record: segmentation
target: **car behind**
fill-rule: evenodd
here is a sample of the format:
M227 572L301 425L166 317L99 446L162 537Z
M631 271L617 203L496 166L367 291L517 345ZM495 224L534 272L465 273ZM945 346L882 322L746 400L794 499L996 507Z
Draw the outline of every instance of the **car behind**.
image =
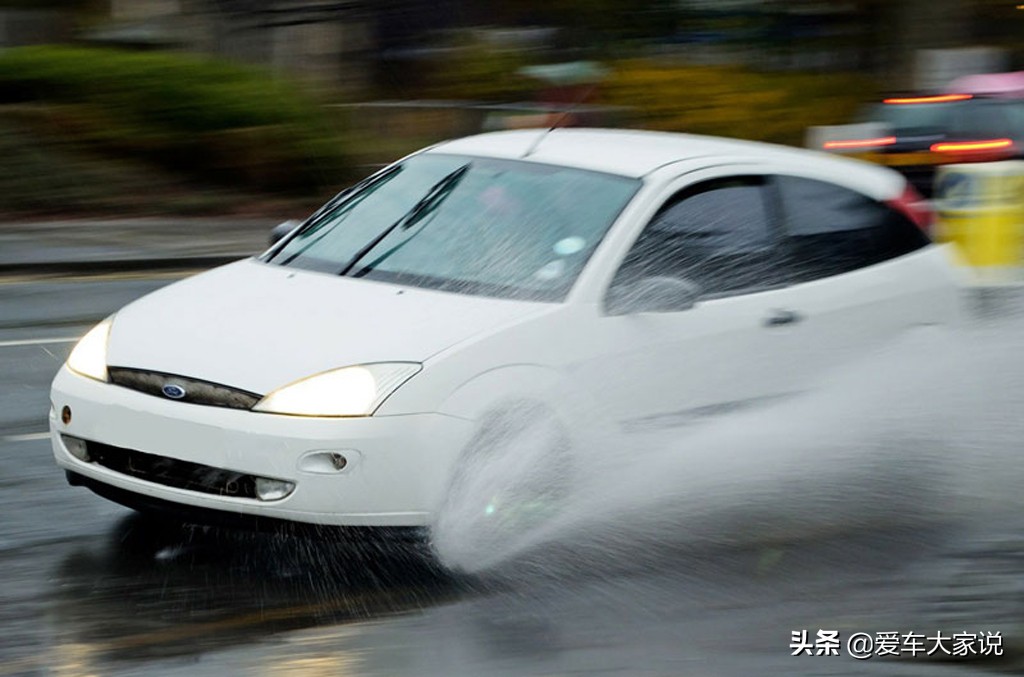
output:
M958 90L953 93L888 98L861 113L860 122L876 123L882 131L869 138L834 139L823 143L824 150L847 153L894 169L903 174L922 195L931 198L936 167L944 164L995 161L1022 157L1024 146L1024 98L1017 94L1000 95L987 88L977 94Z

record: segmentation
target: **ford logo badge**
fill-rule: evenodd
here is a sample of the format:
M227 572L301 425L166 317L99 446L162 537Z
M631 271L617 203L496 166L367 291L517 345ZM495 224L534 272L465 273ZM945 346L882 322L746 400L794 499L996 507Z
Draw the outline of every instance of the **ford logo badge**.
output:
M184 398L186 394L186 390L178 384L167 384L162 387L162 393L167 397L173 399L180 399Z

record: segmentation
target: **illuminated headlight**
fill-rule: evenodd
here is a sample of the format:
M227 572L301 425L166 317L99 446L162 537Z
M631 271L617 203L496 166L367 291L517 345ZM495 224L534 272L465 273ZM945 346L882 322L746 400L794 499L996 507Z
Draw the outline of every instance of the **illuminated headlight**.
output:
M73 371L83 376L101 381L108 381L106 360L107 346L112 321L108 319L100 323L83 336L73 349L67 360L67 366Z
M292 383L270 393L253 407L253 411L300 416L339 417L359 417L372 415L384 400L421 369L421 365L417 363L378 363L342 368L318 374Z

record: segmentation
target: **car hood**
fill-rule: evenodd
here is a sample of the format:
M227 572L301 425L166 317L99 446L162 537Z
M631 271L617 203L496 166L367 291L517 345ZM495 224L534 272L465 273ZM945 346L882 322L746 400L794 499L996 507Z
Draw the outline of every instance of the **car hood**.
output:
M111 366L138 368L186 376L265 394L290 382L327 370L357 364L388 361L422 361L467 338L554 307L547 304L448 293L302 271L247 259L179 282L132 303L117 313L109 341L108 362Z

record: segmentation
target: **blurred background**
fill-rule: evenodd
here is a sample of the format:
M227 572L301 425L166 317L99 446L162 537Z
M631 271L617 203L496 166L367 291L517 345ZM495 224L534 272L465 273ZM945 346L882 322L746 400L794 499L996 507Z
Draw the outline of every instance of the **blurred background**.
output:
M489 129L550 124L560 109L577 104L561 124L643 127L803 144L809 127L852 122L863 104L893 93L940 91L959 75L1021 68L1024 10L1008 0L853 0L839 3L810 0L516 0L500 3L433 0L0 0L0 219L44 215L303 215L343 184L430 142Z

